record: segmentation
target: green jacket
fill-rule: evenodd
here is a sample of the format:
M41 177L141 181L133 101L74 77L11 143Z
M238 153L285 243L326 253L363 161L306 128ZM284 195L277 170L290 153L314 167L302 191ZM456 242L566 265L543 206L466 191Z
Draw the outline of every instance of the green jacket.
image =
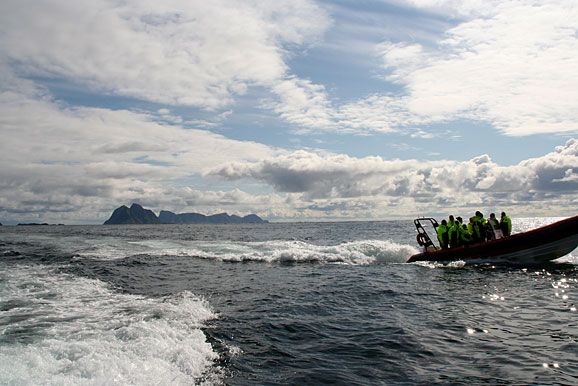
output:
M473 221L473 230L472 234L474 238L480 240L485 238L485 229L486 219L480 216L474 216L469 219Z
M469 231L469 226L466 226L464 223L463 225L460 234L460 238L463 245L466 244L470 243L472 240L472 234L470 230Z
M437 236L441 246L447 246L448 240L448 229L446 225L440 224L437 229Z
M502 216L500 222L500 227L505 236L509 236L511 233L512 228L512 224L511 219L507 216Z
M457 246L459 243L459 238L461 225L456 221L453 224L449 229L448 232L448 236L450 245L453 247Z

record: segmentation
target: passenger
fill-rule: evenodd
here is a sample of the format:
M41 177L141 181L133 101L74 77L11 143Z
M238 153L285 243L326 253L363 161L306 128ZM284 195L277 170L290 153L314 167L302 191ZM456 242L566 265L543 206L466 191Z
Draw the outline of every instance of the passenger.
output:
M507 216L505 212L501 212L500 228L504 237L507 237L511 235L512 228L512 224L511 219Z
M498 239L502 238L502 232L500 229L500 224L496 218L494 213L491 213L487 223L486 226L486 236L487 240L491 240Z
M472 234L469 228L466 224L462 224L461 239L461 244L464 245L468 245L471 243L472 239Z
M472 241L475 243L479 242L481 238L481 236L479 232L478 221L478 220L477 216L472 216L471 218L470 216L470 221L469 226L471 227L472 237Z
M458 221L454 221L450 228L449 226L448 232L449 246L450 248L454 248L459 246L459 229L457 228L461 228L461 226Z
M458 217L460 216L456 217L457 227L457 244L458 246L462 246L463 244L463 221L462 217Z
M454 221L454 216L452 215L450 215L448 220L447 227L448 225L448 229L452 227L454 225L455 219Z
M469 219L474 221L473 222L473 242L481 242L485 241L486 234L485 233L485 227L486 221L483 217L483 215L480 211L476 211L475 214L476 215Z
M476 232L475 230L476 226L474 218L472 216L472 219L471 217L467 226L470 237L471 238L470 243L474 243L475 241L475 236Z
M438 227L437 230L437 234L438 240L442 249L448 249L448 229L446 220L444 219Z

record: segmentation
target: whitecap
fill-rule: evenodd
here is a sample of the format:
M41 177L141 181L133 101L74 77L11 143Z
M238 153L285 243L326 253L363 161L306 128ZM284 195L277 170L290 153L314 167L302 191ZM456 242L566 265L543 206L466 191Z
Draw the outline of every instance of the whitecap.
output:
M144 254L160 256L191 257L233 262L241 262L248 261L272 263L276 262L285 263L301 263L312 262L327 263L368 264L377 262L402 263L418 251L415 247L390 241L372 240L355 241L334 245L325 246L311 244L303 241L287 240L277 240L261 242L221 241L188 241L155 240L147 241L131 242L128 246L105 244L94 245L82 251L77 252L77 256L93 258L118 259L137 254Z
M187 291L163 298L154 298L118 293L101 281L57 272L38 266L12 266L9 270L0 270L0 298L19 305L3 312L2 333L3 344L0 348L0 384L141 384L191 384L200 379L219 375L213 365L218 356L207 341L201 328L206 321L217 317L206 302Z

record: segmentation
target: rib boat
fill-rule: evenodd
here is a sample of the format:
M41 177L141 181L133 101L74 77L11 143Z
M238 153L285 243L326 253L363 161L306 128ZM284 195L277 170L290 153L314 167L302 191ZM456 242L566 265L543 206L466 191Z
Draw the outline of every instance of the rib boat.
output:
M417 230L417 241L423 248L423 252L412 256L407 261L408 263L422 261L435 262L463 261L469 264L492 263L496 264L531 265L538 265L557 259L570 253L578 247L578 215L545 226L528 231L514 234L510 236L492 240L449 249L442 249L434 244L426 229L433 227L434 236L438 225L436 219L423 217L413 220Z

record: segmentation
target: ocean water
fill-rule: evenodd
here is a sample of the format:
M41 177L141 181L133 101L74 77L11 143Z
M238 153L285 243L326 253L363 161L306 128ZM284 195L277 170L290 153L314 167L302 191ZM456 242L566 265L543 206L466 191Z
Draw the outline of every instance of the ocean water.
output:
M332 384L353 385L430 384L578 384L578 250L549 265L536 267L467 266L458 261L447 264L405 264L406 259L417 251L412 221L333 223L278 223L251 225L77 226L0 227L0 384L17 385L193 385L277 385ZM514 231L531 229L555 219L514 219Z

